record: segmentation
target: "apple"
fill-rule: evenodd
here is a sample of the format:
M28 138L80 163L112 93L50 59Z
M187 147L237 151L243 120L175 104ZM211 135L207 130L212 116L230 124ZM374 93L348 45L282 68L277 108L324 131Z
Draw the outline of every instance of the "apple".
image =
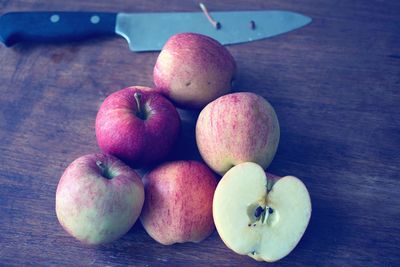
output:
M69 165L64 172L58 184L56 195L56 212L58 220L64 229L72 236L86 244L91 245L96 245L111 242L121 237L133 226L140 214L144 201L144 189L142 181L135 171L118 159L110 155L102 154L90 154L78 158Z
M132 86L113 93L106 98L102 104L97 114L95 127L97 140L99 146L103 152L114 155L129 164L135 167L139 167L160 161L168 154L177 139L180 127L180 118L176 109L170 101L163 96L152 89L147 87L137 86Z
M257 163L264 168L268 167L274 156L278 146L280 134L278 119L274 110L267 100L256 94L248 92L241 92L225 95L208 104L200 113L196 125L196 140L199 151L203 159L213 170L222 175L232 167L240 163L249 161Z
M234 78L236 70L236 64L234 59L228 50L217 41L207 36L194 33L181 33L172 36L165 44L156 61L153 74L155 86L180 107L195 109L201 108L218 97L229 92L231 88L231 83Z
M213 202L213 215L216 228L221 238L226 245L235 252L242 255L247 255L259 261L274 262L289 254L296 246L305 232L311 216L311 202L309 194L304 184L297 178L293 176L277 177L265 173L262 167L255 163L247 162L235 166L228 171L220 181L215 192Z
M217 182L212 172L205 164L195 161L176 161L164 163L147 174L143 179L145 190L145 201L140 219L144 228L151 237L158 242L165 245L170 245L175 243L194 242L199 242L203 240L213 232L214 228L212 213L212 205L213 197Z

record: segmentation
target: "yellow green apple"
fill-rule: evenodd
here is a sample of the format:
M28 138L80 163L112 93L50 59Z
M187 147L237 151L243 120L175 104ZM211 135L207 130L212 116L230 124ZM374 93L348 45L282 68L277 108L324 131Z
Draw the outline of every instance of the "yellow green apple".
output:
M59 181L56 193L56 214L59 221L63 228L72 236L86 244L91 245L97 245L114 241L124 235L133 226L140 214L144 200L144 188L141 180L137 173L114 156L103 154L91 154L80 157L75 160L67 167Z

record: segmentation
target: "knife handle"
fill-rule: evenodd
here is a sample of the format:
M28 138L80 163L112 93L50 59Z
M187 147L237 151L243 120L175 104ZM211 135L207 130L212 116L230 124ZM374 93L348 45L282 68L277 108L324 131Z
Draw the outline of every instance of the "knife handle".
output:
M116 13L75 12L12 12L4 14L0 18L0 39L6 46L10 46L16 43L28 41L35 42L55 42L76 41L93 37L115 35Z

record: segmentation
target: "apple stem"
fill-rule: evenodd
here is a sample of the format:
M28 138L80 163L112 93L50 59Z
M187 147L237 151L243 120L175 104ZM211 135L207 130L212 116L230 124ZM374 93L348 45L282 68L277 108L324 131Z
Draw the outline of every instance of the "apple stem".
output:
M267 178L267 193L269 193L272 189L274 182Z
M269 216L267 216L267 212L266 212L268 208L266 207L263 211L263 213L261 215L261 222L262 224L267 220L265 219Z
M109 169L104 165L104 163L99 160L95 162L97 163L96 164L99 168L101 172L101 175L107 179L112 179L113 177L113 176Z
M142 94L138 92L136 92L135 91L134 96L136 102L137 108L137 114L139 118L144 119L145 117L142 110L141 100Z
M268 223L268 219L269 217L274 211L273 209L269 207L265 207L265 209L262 215L261 219L261 223Z
M96 165L102 170L104 170L105 166L104 165L101 161L96 161Z
M104 163L99 160L97 162L96 160L96 165L98 166L100 170L102 175L104 175L105 171L106 171L106 167L105 167Z
M206 7L203 3L199 3L199 5L209 22L218 30L221 28L221 23L213 19L209 13Z

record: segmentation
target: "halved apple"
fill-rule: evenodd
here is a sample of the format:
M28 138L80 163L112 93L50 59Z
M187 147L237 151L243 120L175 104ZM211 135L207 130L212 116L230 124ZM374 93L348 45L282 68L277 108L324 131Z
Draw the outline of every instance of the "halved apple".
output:
M225 244L236 253L249 256L259 261L273 262L285 257L294 249L302 237L309 222L311 214L311 202L309 194L304 184L297 178L293 176L278 177L267 174L257 163L245 162L230 169L220 181L214 194L213 205L213 216L217 231Z

